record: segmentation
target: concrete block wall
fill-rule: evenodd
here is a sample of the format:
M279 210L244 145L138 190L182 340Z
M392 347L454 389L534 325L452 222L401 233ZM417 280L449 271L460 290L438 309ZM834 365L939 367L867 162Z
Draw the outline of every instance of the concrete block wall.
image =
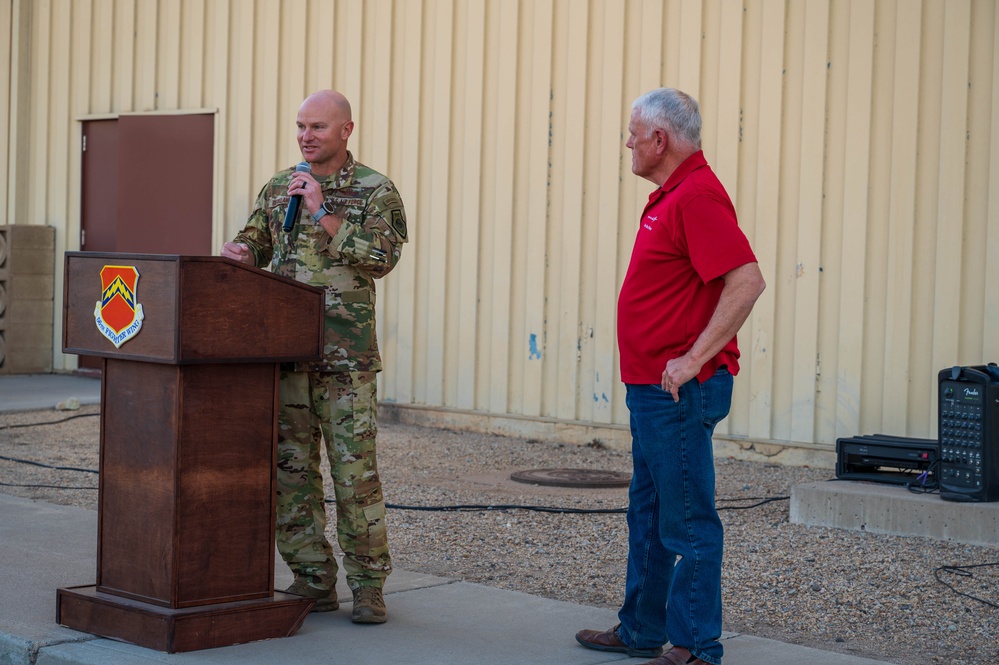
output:
M0 374L51 373L53 365L53 343L55 260L55 229L49 226L27 225L0 225Z

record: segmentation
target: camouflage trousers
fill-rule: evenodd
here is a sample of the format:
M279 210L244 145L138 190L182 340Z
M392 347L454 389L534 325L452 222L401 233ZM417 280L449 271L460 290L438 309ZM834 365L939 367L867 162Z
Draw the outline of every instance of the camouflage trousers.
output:
M331 544L325 534L327 520L320 462L323 441L330 466L336 502L337 534L348 584L352 590L362 586L382 586L391 569L386 532L385 507L376 461L376 392L375 373L282 372L280 378L280 392L276 502L277 506L276 543L280 554L297 577L303 577L315 586L329 589L335 585L338 568Z

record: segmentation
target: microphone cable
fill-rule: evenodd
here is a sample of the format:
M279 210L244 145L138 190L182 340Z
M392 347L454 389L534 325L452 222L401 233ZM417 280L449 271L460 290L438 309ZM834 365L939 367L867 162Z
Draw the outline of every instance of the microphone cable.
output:
M386 503L386 509L432 512L482 512L512 510L523 510L548 513L573 514L626 514L627 508L588 509L517 504L477 504L431 505L422 506ZM718 506L716 510L746 510L777 501L788 500L790 496L778 496L776 497L753 497L719 498L716 502L757 501L751 505L729 506ZM52 470L98 474L99 470L76 467L53 465L41 462L0 455L0 460L36 466ZM48 485L16 484L0 482L0 486L81 490L97 490L97 487L71 487ZM326 504L335 504L335 499L325 499Z
M513 510L522 510L547 513L564 514L626 514L627 508L588 509L516 504L476 504L432 505L422 506L386 503L386 509L431 512L483 512ZM789 500L790 496L777 496L775 497L756 497L718 498L715 502L756 501L754 504L734 506L717 506L715 510L746 510L777 501ZM72 471L97 474L97 470L74 467L59 466L0 455L0 460L31 465L58 471ZM0 426L0 429L58 424L77 418L101 415L99 413L77 414L60 420ZM6 483L0 482L0 486L35 488L97 490L97 487L68 487L49 485L31 485ZM324 499L327 504L335 504L335 499Z
M100 412L95 413L75 414L59 420L30 423L24 423L4 425L0 426L0 430L39 426L58 424L79 418L95 416L99 416Z

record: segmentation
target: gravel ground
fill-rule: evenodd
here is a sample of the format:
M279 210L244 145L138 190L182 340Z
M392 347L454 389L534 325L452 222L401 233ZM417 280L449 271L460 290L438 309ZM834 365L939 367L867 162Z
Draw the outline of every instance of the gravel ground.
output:
M717 497L727 536L723 586L724 629L907 665L916 663L999 664L999 549L791 524L788 517L790 488L795 484L832 479L833 471L718 459ZM396 567L592 606L616 608L623 598L627 528L624 514L553 513L519 509L455 511L416 511L404 506L508 505L610 510L626 507L627 489L573 489L534 486L510 481L511 472L545 468L573 468L630 472L630 454L592 444L579 446L395 424L381 424L379 460L389 511L389 535ZM98 406L71 413L48 411L0 414L0 456L78 469L97 469L99 438ZM0 492L60 504L97 509L96 474L75 470L56 470L0 459ZM979 566L962 574L939 574L953 589L938 581L934 573L940 566ZM40 424L79 415L59 424ZM781 498L749 508L764 498Z

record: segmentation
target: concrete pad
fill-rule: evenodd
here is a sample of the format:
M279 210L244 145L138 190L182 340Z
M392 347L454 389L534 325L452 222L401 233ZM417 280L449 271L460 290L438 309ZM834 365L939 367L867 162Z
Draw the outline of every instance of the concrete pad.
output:
M384 625L357 625L350 623L348 607L336 612L310 615L294 637L181 654L165 654L107 640L50 647L40 650L37 665L105 665L109 662L241 664L251 663L302 662L359 665L397 663L412 665L438 665L445 663L507 664L578 663L592 665L615 662L638 663L648 659L627 659L622 656L591 651L578 646L572 637L583 620L602 625L613 619L612 611L577 606L468 583L456 583L388 594L386 599L392 619Z
M999 546L999 502L971 503L943 501L938 494L922 494L910 492L904 486L852 481L803 483L792 488L790 504L790 522L799 524L831 527L902 536L919 536L979 546Z
M782 643L780 649L774 649L774 641L747 635L741 635L725 643L725 662L734 664L799 665L806 663L810 665L877 665L883 662L865 658L820 650L802 646Z
M101 379L67 374L38 374L36 375L16 375L0 376L0 411L18 411L52 409L65 400L75 399L82 405L99 404L101 395Z
M0 567L3 583L0 589L0 632L24 636L36 641L70 639L81 634L56 624L56 588L93 583L96 575L97 515L95 511L56 505L0 494Z
M34 650L66 642L91 641L101 639L56 624L56 592L58 588L92 584L96 582L97 515L95 511L56 505L0 494L0 581L0 665L34 663L30 656ZM388 580L384 591L389 594L451 584L456 580L406 571L395 571ZM275 587L285 589L294 580L291 573L276 554ZM347 608L331 614L349 619L350 591L341 575L337 592Z
M0 612L0 665L32 665L38 649L74 641L87 641L93 637L56 624L56 588L94 579L96 572L96 512L44 503L0 494ZM83 549L91 553L89 557L76 556Z

